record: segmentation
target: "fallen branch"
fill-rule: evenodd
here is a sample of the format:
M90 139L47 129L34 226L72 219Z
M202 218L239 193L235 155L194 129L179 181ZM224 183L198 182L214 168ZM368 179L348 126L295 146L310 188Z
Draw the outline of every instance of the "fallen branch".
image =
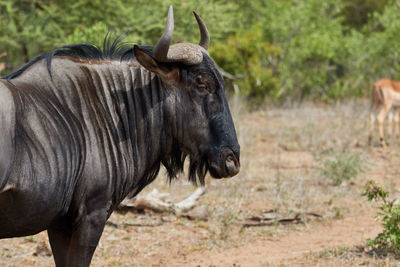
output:
M245 78L245 75L243 74L234 75L225 71L221 68L219 68L220 73L226 78L232 80L241 79Z
M153 189L149 194L131 199L124 199L118 207L117 211L124 212L129 211L144 212L147 210L149 210L160 213L161 212L171 212L175 214L180 214L188 211L194 208L200 196L204 194L206 190L206 187L199 187L188 197L182 201L177 203L174 203L170 201L161 200L169 194L165 194L159 193L158 189Z
M111 221L107 221L106 224L107 225L116 228L121 228L125 229L129 227L153 227L160 226L169 221L166 221L162 219L156 222L150 223L128 223L124 222L120 223L116 223Z
M278 218L277 214L275 213L267 212L261 215L256 215L250 216L247 220L242 226L243 228L252 227L269 226L279 224L287 225L288 224L297 224L304 223L303 218L307 216L311 216L319 219L324 217L323 216L315 213L310 212L304 213L296 213L294 217L286 217Z
M205 185L201 187L198 187L191 195L182 201L178 203L173 205L173 209L176 210L174 211L180 213L187 212L192 209L193 209L196 204L198 199L205 193L206 189Z

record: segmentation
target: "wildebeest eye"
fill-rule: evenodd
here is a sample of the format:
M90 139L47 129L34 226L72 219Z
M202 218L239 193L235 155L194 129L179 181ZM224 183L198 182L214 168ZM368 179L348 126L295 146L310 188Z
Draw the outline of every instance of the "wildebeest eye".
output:
M203 91L207 89L207 86L204 84L198 84L197 87L199 91Z

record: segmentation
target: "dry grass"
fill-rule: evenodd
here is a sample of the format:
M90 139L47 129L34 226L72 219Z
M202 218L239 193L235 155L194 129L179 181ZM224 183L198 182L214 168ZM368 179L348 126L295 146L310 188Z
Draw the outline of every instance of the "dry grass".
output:
M374 147L366 147L368 102L353 102L328 106L310 104L288 108L267 108L252 112L248 111L239 98L232 100L231 106L241 148L241 172L236 178L225 180L208 180L208 191L199 201L198 208L205 210L208 215L208 221L191 221L172 214L113 214L109 220L116 222L157 224L162 221L161 225L152 227L117 227L107 226L93 261L93 266L234 266L339 266L353 266L361 264L368 266L390 266L396 262L391 257L377 258L356 250L367 237L372 237L380 228L373 220L376 209L360 196L365 181L372 179L387 183L393 197L399 197L398 164L400 157L397 141L392 140L389 149L383 150L378 147L378 140L375 136ZM52 258L44 256L32 257L36 244L46 238L44 233L32 238L24 238L0 241L0 266L52 265ZM336 153L357 153L364 171L335 187L331 180L322 176L320 170L324 167L318 159L326 157L327 150ZM304 224L241 228L244 219L252 215L259 214L274 208L280 216L292 216L297 213L313 212L324 216L323 221L304 218ZM182 177L168 186L165 177L160 177L145 190L144 194L155 187L160 191L170 193L169 199L176 202L183 199L195 189Z

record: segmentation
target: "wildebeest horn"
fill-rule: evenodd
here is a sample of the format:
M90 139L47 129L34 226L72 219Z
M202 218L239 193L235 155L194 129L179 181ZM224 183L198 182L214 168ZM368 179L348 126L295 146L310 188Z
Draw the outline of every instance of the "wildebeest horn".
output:
M167 56L171 41L174 28L174 21L172 4L169 8L166 25L163 33L161 37L155 47L153 51L154 57L158 60L162 62L168 62Z
M207 51L210 43L210 39L209 34L207 28L205 24L198 14L194 11L193 12L196 19L200 30L201 36L200 42L199 45L203 47Z
M153 54L155 59L161 62L180 62L184 64L190 65L194 65L202 63L203 58L203 52L206 52L209 44L209 37L207 29L204 23L198 15L194 13L200 28L201 36L201 40L199 45L188 43L181 43L170 45L172 37L174 26L173 9L170 5L166 25L163 33L161 37L156 45L153 50Z

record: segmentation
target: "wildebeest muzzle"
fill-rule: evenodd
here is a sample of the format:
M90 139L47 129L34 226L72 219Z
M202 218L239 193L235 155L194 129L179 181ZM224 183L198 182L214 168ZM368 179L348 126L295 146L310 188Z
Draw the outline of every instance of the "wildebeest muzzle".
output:
M223 147L219 152L215 158L210 160L209 165L209 170L212 177L217 178L223 178L235 176L239 172L240 168L239 153L239 148L234 148L232 149L227 147Z

